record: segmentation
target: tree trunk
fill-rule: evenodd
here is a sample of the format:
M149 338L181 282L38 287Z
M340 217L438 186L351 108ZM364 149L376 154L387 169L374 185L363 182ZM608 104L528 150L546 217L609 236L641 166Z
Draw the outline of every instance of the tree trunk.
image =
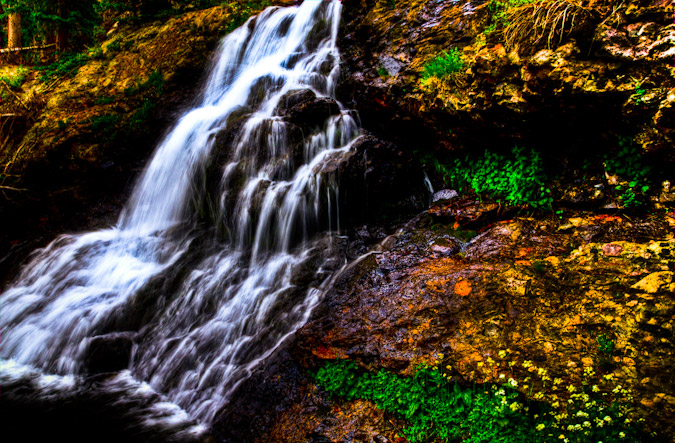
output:
M57 30L56 41L56 45L57 51L61 52L65 50L67 45L67 41L68 33L66 27L64 23L59 22ZM57 14L61 19L65 18L66 12L66 4L65 0L59 0L57 8Z
M8 36L8 49L19 48L22 46L21 31L21 13L9 13Z

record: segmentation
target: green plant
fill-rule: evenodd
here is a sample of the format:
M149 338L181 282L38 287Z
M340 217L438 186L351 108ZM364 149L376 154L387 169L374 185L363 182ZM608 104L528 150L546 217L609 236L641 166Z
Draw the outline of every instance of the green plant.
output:
M9 88L13 90L17 90L21 87L28 75L29 69L23 66L19 66L14 72L8 74L0 75L0 82L5 83Z
M104 131L109 129L117 125L121 119L119 115L115 114L105 114L96 116L89 119L89 126L92 130L97 131Z
M120 50L121 48L121 43L119 39L118 39L109 43L107 47L107 51L112 52L116 52Z
M149 90L153 96L158 97L162 95L165 82L163 73L159 70L154 70L144 82L136 82L136 84L129 86L124 90L124 94L128 97L134 96Z
M596 339L598 344L598 349L601 353L609 355L613 353L615 347L614 342L610 339L604 334L599 334Z
M155 101L148 101L150 100L144 102L140 108L131 115L128 125L129 129L137 130L144 129L144 123L150 118L156 107Z
M531 374L521 382L502 374L497 384L475 385L471 388L462 388L436 367L420 366L411 377L401 377L384 370L374 373L359 370L354 361L344 360L328 363L317 371L315 378L318 384L331 395L349 400L362 399L373 401L379 408L397 415L410 424L402 431L410 443L434 441L474 443L548 443L561 441L565 443L582 443L602 441L637 442L638 431L631 405L631 393L620 385L611 385L613 375L598 377L590 366L584 369L584 380L579 384L562 385L562 378L551 379L544 368L538 368L527 360L521 364ZM528 400L516 389L520 386L528 392ZM505 351L500 351L500 358L507 355ZM497 363L488 357L488 364ZM484 367L491 373L495 368ZM509 362L511 369L517 362ZM539 385L535 393L534 384Z
M397 415L410 425L402 431L410 443L433 441L475 443L541 443L640 442L640 420L635 417L631 392L613 381L614 375L598 376L592 367L584 367L582 381L565 385L562 379L549 377L548 371L526 360L520 363L520 369L528 375L520 381L501 373L498 383L475 385L471 388L462 388L435 366L419 365L411 377L401 377L384 370L374 373L359 370L355 362L344 360L329 362L316 372L316 383L332 396L349 400L362 399L373 401L379 408ZM518 361L498 362L488 357L486 366L483 361L478 363L477 373L491 374L500 373L502 363L514 372ZM505 359L509 351L499 351L499 359Z
M101 95L96 98L95 103L97 105L105 105L113 103L115 99L113 97L105 95Z
M449 52L445 52L429 61L423 66L421 76L422 80L427 80L433 77L441 79L458 72L464 68L464 63L461 57L460 51L456 48L452 48Z
M37 70L42 71L42 74L39 79L44 82L48 82L61 77L74 75L77 70L93 57L91 55L96 55L96 51L90 55L90 51L74 53L67 53L61 54L56 62L48 65L36 67Z
M464 389L448 380L440 370L426 366L419 367L412 377L400 377L383 369L375 374L359 371L355 363L348 361L337 361L329 363L318 371L316 377L317 383L332 395L352 399L361 398L373 401L379 408L395 413L411 424L402 431L411 443L422 442L432 438L438 438L444 441L453 441L469 434L468 442L517 442L516 435L521 435L526 427L512 425L525 423L528 417L517 412L524 407L517 400L518 394L510 387L499 389L495 386L480 390Z
M441 166L442 172L446 179L453 185L460 188L469 188L481 196L491 196L505 203L517 205L525 204L535 208L550 208L552 203L551 191L546 185L546 177L543 162L538 152L516 146L512 150L510 156L504 155L486 150L481 157L466 156L463 160L455 159L453 166L449 168Z
M644 96L647 90L642 87L644 80L638 80L633 78L632 80L635 82L634 92L632 96L632 97L635 101L635 105L640 105Z
M385 80L390 77L390 75L388 71L384 66L380 66L377 70L378 75L381 79Z
M624 181L624 184L619 184L614 187L618 194L618 198L626 208L634 208L642 205L650 188L649 184L652 171L652 167L644 161L637 145L629 137L619 137L618 143L619 147L617 153L610 155L605 155L603 163L606 173L611 176L616 176Z
M535 0L490 0L488 8L491 14L491 26L503 25L507 24L508 16L508 12L511 10L534 1Z

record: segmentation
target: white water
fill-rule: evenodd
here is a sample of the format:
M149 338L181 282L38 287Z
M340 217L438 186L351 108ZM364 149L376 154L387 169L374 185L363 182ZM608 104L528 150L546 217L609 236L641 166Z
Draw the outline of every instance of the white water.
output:
M330 245L330 234L321 234L321 227L336 228L337 188L330 174L321 173L324 165L346 154L359 129L347 110L340 109L313 133L304 134L301 156L294 155L287 121L275 112L288 91L311 90L319 97L333 97L339 63L336 41L341 1L313 1L292 8L269 8L226 37L221 44L206 83L200 105L185 114L158 147L114 228L85 234L63 236L35 255L13 287L0 296L1 357L10 363L3 368L31 366L46 374L66 375L82 373L85 354L91 338L104 333L129 330L135 332L130 374L139 383L145 383L203 423L209 424L235 388L257 364L306 321L335 266L326 252ZM219 146L217 136L227 131L241 111L247 113L240 130L228 146ZM222 176L216 187L205 184L216 169Z

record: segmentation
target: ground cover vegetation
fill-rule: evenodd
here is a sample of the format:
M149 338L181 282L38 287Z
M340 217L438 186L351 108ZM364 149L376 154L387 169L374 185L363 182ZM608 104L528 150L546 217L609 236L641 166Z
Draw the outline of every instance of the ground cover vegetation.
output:
M432 441L485 443L548 442L578 443L603 441L620 442L641 442L641 419L636 416L631 392L615 382L611 374L599 375L591 366L584 368L582 380L568 381L550 375L547 369L538 366L531 361L508 361L509 350L501 350L496 360L488 359L486 364L481 362L471 385L462 386L450 376L452 368L449 364L419 365L410 377L403 377L384 370L369 372L361 369L351 360L330 361L317 371L315 377L317 384L332 396L348 400L363 399L374 402L377 407L405 420L410 425L402 430L405 439L412 443ZM482 383L481 375L501 371L497 383Z

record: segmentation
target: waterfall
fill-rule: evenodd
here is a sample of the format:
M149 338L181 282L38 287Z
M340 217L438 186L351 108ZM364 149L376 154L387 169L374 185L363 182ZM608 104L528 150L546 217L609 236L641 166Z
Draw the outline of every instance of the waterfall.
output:
M333 99L340 61L336 43L341 1L306 1L297 7L268 8L222 40L197 106L183 115L157 148L114 228L77 235L63 235L35 254L12 287L0 296L1 355L4 370L27 367L55 377L76 377L86 372L92 343L104 337L127 337L132 343L127 375L208 426L240 382L306 320L339 264L331 254L331 231L337 228L338 191L332 165L346 155L359 130L352 114ZM284 108L296 97L311 97L336 108L309 129L299 131Z

